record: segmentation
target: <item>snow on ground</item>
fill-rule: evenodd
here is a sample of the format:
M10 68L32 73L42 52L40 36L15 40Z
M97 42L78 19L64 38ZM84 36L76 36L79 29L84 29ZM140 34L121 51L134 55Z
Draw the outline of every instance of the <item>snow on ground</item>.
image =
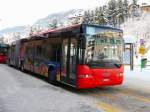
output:
M130 87L135 87L135 89L140 89L144 91L149 91L150 94L150 67L148 67L141 69L140 66L134 66L134 70L132 72L129 67L130 66L125 66L125 76L124 74L125 78L124 85Z
M121 29L123 30L123 35L124 33L123 38L124 36L125 43L134 43L134 56L136 56L135 61L134 59L134 64L136 65L140 65L141 55L139 53L139 49L141 42L140 43L141 38L144 42L143 42L147 52L146 53L144 56L141 57L147 58L150 62L150 49L149 51L150 47L150 24L149 26L150 22L150 13L143 12L145 13L142 13L141 17L135 18L130 18L125 22L121 25ZM149 64L150 66L150 63Z
M139 66L134 66L134 70L132 72L129 67L130 66L125 66L125 76L130 77L132 77L137 78L141 80L150 81L150 67L148 67L141 69L141 67Z
M68 90L68 91L60 87L54 86L40 79L31 76L14 69L7 66L3 65L0 64L0 112L103 112L98 109L98 111L92 101L92 100L83 97Z

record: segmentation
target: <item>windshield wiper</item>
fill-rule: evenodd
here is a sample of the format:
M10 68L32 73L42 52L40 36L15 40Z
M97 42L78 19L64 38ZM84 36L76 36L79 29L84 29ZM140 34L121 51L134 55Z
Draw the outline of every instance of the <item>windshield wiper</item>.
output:
M121 66L121 64L119 64L115 63L114 65L118 68L122 67Z

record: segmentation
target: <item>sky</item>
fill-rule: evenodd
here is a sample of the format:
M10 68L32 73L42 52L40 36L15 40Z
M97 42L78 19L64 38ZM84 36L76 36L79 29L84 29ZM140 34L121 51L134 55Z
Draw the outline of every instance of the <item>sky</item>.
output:
M84 9L93 8L97 6L101 6L107 3L110 0L0 0L0 30L5 28L10 27L24 25L31 25L39 19L43 18L52 13L64 11L71 9ZM150 1L150 0L139 0L142 1Z
M37 21L39 19L45 17L50 14L52 13L59 12L71 9L82 8L82 9L93 8L93 7L105 4L106 1L107 3L107 0L0 0L0 30L5 28L8 27L23 25L29 24L30 25Z

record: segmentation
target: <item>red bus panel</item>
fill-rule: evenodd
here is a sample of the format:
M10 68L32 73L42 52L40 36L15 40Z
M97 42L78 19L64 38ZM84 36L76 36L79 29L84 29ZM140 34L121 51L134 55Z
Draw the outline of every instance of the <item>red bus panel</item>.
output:
M101 68L91 69L86 65L78 65L77 70L78 70L77 73L77 88L91 88L103 86L108 86L119 85L123 83L123 77L124 67L122 66L119 68L113 69L115 68L111 69L103 69Z
M0 55L0 63L6 63L7 59L7 56L5 55Z

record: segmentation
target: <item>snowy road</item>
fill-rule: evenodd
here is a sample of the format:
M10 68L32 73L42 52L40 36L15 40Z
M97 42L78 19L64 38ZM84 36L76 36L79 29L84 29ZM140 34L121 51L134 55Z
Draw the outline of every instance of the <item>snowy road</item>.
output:
M93 105L92 107L92 99L91 101L82 97L79 95L70 91L64 89L60 87L56 87L52 85L41 79L31 76L9 67L5 65L0 65L0 112L89 112L100 112L102 111L95 109L97 108Z
M91 96L96 100L99 107L107 111L108 112L150 112L150 68L147 68L141 71L141 70L139 67L134 70L135 71L130 71L129 69L125 69L125 75L124 84L121 86L116 87L98 88L90 90L86 90L89 92L87 96ZM99 101L101 102L98 102Z
M126 69L125 76L125 80L122 86L102 88L98 88L85 90L76 90L72 88L65 86L58 87L52 85L48 83L43 79L35 77L19 71L6 65L0 64L0 112L150 112L150 77L147 75L150 75L150 70L142 72L136 70L132 72L127 70Z

